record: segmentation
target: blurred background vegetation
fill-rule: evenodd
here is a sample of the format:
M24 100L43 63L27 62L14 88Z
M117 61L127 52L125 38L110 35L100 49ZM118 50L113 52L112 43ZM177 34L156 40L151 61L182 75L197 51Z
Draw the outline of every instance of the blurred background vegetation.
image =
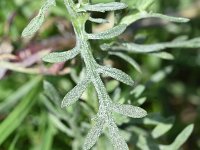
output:
M90 125L90 117L96 113L97 109L97 100L95 91L91 86L83 96L82 103L74 105L66 111L59 108L54 102L50 102L51 97L43 91L42 79L47 80L53 84L59 92L61 97L75 85L81 72L82 60L79 58L65 64L61 63L51 65L43 63L40 59L47 53L54 50L66 50L72 48L75 43L75 39L72 27L68 21L65 8L61 0L57 2L57 6L52 9L40 31L30 40L21 38L21 32L28 23L36 14L40 8L42 2L39 0L1 0L0 3L0 124L0 150L15 149L39 149L43 150L48 149L56 150L63 149L76 149L81 142ZM175 60L164 60L157 57L146 55L131 55L140 65L143 73L139 73L128 64L114 56L108 56L97 47L94 41L96 59L103 63L111 63L125 71L132 76L137 83L146 85L146 90L142 93L142 97L147 97L146 102L141 106L150 113L157 113L166 118L173 116L175 119L173 128L161 138L156 140L160 143L167 144L171 143L186 125L194 123L194 131L182 148L185 150L200 150L200 49L168 49L174 56ZM127 40L131 41L133 39L140 42L151 43L170 41L180 36L185 36L189 38L200 37L200 0L159 0L151 7L152 11L172 15L186 17L191 19L190 23L182 24L178 24L163 22L157 19L144 19L132 24L122 36ZM134 95L130 95L131 88L107 78L107 87L112 97L119 97L122 99L134 99ZM159 78L151 77L156 73L170 66L169 71ZM92 29L97 31L104 27L95 25ZM52 115L56 109L62 115ZM99 15L109 16L111 14L93 14L98 16ZM134 145L129 142L130 148L134 149ZM103 2L100 0L93 0L94 3ZM102 146L99 146L99 150L103 150ZM83 103L86 98L88 103ZM119 126L123 129L126 125ZM1 123L7 119L6 123ZM109 2L112 0L103 0ZM125 124L131 124L130 121ZM147 130L152 128L148 126ZM103 140L98 143L104 143Z

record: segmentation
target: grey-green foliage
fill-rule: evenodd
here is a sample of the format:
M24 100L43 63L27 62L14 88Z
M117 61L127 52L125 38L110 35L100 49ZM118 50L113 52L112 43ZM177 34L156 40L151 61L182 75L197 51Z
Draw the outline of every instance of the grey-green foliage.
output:
M44 21L45 17L45 15L48 10L51 6L55 6L56 4L55 0L47 0L43 5L40 10L37 16L31 20L31 21L25 29L23 30L22 35L24 37L32 37L34 33L36 33L39 29Z
M89 132L83 145L83 150L88 150L94 146L100 136L104 131L104 127L108 130L107 134L115 150L128 150L128 147L124 139L120 134L118 127L114 120L113 113L114 112L133 118L144 118L148 113L140 107L124 104L119 104L112 101L101 78L100 74L112 77L113 78L128 85L133 86L134 82L130 76L118 69L110 67L98 65L92 54L92 49L89 40L106 39L114 38L124 32L128 25L139 19L153 17L164 19L168 21L179 22L186 22L190 20L183 18L178 18L155 13L146 12L145 9L151 5L153 1L142 1L143 7L139 7L137 12L124 17L118 25L106 31L98 33L87 33L85 30L85 24L87 20L98 23L106 23L107 21L101 18L95 19L90 17L90 12L102 12L118 10L126 8L126 4L120 2L102 3L93 5L87 0L79 0L78 5L72 0L63 0L66 7L76 35L76 47L73 49L66 52L55 53L51 53L44 57L43 60L52 63L61 62L69 60L80 54L85 64L86 71L85 76L64 98L61 105L63 107L74 104L80 98L90 82L93 84L98 96L99 102L99 109L95 119L96 123ZM189 47L194 46L199 39L194 39L190 41L177 41L152 45L140 45L133 43L121 43L116 47L112 44L101 46L106 50L111 50L113 55L116 50L141 53L157 52L166 48L185 46ZM31 37L40 27L44 21L45 15L50 6L55 5L55 0L47 0L40 10L38 15L34 18L24 30L22 34L23 37ZM128 60L138 71L142 71L137 63L127 55L120 53L116 53L115 55ZM54 117L50 117L54 124L63 131L70 135L69 130L63 127L62 123ZM50 103L46 106L58 117L64 119L69 119L64 117L59 108L58 110L61 114L57 113ZM179 144L174 144L171 146L177 148L182 142L178 139L174 142ZM155 130L152 135L156 138L160 136ZM165 127L165 123L156 127L159 129ZM52 89L52 87L47 83L43 84L48 88ZM161 133L165 133L171 126L170 126ZM165 145L160 148L165 149ZM74 136L72 132L70 136ZM190 136L189 131L187 135Z

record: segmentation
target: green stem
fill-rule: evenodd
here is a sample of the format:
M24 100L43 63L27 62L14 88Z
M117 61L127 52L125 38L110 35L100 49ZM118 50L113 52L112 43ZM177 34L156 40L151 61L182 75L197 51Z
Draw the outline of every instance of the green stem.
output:
M73 25L75 32L77 40L76 39L77 42L80 46L81 51L81 55L84 61L86 68L88 74L91 80L94 85L95 89L96 89L99 100L100 105L99 110L99 115L104 115L100 117L102 117L109 116L108 105L111 100L109 96L103 83L99 74L96 70L98 65L93 56L91 46L87 38L87 36L85 32L85 24L89 17L89 14L85 13L79 13L74 11L72 15L71 16L71 21ZM72 5L70 9L69 6L67 8L69 13L71 13L69 11L71 11L72 7L76 7ZM71 0L65 0L69 2Z

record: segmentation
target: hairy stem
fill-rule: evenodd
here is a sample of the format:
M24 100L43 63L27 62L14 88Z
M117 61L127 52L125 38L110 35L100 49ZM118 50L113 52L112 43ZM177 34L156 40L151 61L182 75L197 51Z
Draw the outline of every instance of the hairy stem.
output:
M96 89L99 100L99 105L100 103L98 117L105 117L107 118L109 116L108 105L111 101L111 100L108 94L99 74L96 70L98 65L93 56L91 46L88 39L86 38L87 36L85 32L85 24L88 18L89 18L89 14L85 13L79 13L75 11L73 11L74 14L71 15L71 18L70 18L75 31L76 37L77 45L80 45L81 53L81 55L84 61L86 68L87 71L90 76L89 77L92 82L94 85L95 89ZM70 0L64 0L67 2L68 8L67 6L68 13L72 12L74 6L74 3L72 6L68 5L73 3L70 3Z

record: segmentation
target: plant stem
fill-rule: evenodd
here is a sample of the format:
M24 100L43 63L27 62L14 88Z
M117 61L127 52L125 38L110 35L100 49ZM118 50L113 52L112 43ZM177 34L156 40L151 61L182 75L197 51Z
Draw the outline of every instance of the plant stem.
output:
M108 105L111 101L110 97L109 96L103 83L99 74L96 70L98 65L93 56L91 46L88 40L87 35L85 31L85 24L88 18L89 18L89 14L85 13L79 13L74 10L73 9L74 6L75 8L74 4L69 7L70 1L71 0L64 0L68 2L67 3L68 7L67 6L68 13L72 12L71 10L73 10L73 15L72 13L70 18L75 31L76 37L77 45L80 45L81 52L80 52L85 64L86 68L88 74L87 74L94 85L95 89L96 89L99 100L99 105L100 103L98 117L108 117L110 113L108 110Z

